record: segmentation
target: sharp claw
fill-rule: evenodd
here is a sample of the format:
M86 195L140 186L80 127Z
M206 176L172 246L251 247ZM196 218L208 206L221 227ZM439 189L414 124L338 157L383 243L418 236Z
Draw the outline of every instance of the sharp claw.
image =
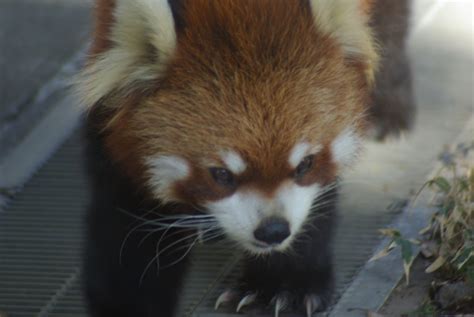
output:
M321 304L321 300L318 296L314 295L306 295L305 298L304 303L305 301L306 313L307 317L311 317Z
M232 290L225 290L217 299L214 308L216 310L218 309L220 305L226 302L232 301L235 296L236 296L236 292Z
M312 317L313 311L314 313L312 306L310 302L306 302L306 313L307 317Z
M279 317L280 308L279 305L278 300L275 306L275 308L274 317Z
M279 312L287 308L289 303L288 298L285 294L281 294L274 297L274 299L272 301L275 305L274 317L279 317Z
M257 293L250 293L242 298L237 307L236 312L240 312L240 311L243 307L251 304L255 301L257 297Z

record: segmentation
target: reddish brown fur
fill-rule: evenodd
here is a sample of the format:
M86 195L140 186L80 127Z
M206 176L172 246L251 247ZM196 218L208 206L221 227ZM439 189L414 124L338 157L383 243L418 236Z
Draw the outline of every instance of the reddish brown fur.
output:
M315 156L313 164L313 168L299 181L300 185L310 185L316 182L322 185L327 185L335 181L335 177L337 170L337 165L333 160L329 144L326 144L320 152Z
M373 10L373 7L376 1L377 0L360 0L361 6L362 9L365 14L371 14Z
M100 54L110 48L111 44L110 39L109 41L110 36L111 28L114 22L114 18L113 13L115 6L115 0L96 0L95 17L95 23L93 39L94 39L91 49L91 54L94 55Z
M142 160L137 160L134 156L140 153L136 138L127 133L122 132L130 127L130 119L125 115L121 115L115 120L113 129L108 129L106 132L105 145L114 161L114 163L120 165L125 174L137 185L137 188L146 181L146 176L142 174L145 167Z
M326 151L317 159L314 172L302 183L306 185L318 180L326 182L334 178L336 169L328 151L328 145L343 129L352 124L358 129L363 127L361 116L366 109L368 88L363 71L364 65L347 61L335 40L317 30L308 7L298 0L256 0L222 1L194 0L187 2L184 19L187 26L179 36L176 53L165 75L157 85L155 94L144 101L126 109L126 113L115 125L108 139L109 150L121 157L121 161L128 173L140 179L144 176L136 171L146 157L168 154L184 157L192 163L193 172L189 179L176 185L179 198L188 201L195 201L201 198L218 199L230 193L216 188L207 171L209 161L222 166L219 155L220 150L234 150L241 154L249 167L239 181L248 186L257 186L263 191L270 193L294 172L288 162L289 153L295 144L304 140L313 144L324 144ZM95 39L98 51L108 45L100 39ZM101 37L108 24L99 24L97 36ZM112 1L99 2L105 11ZM315 171L319 166L327 170Z

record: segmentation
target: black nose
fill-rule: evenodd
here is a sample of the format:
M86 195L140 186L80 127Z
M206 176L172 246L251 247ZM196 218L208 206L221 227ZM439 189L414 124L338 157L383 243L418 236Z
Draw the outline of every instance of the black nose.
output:
M265 220L264 220L254 232L254 237L258 240L266 243L270 245L278 244L285 240L290 234L289 223L285 219L279 218L270 218Z

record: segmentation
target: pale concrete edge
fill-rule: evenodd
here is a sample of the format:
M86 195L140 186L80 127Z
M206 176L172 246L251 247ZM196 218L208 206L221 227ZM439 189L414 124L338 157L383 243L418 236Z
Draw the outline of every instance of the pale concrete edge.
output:
M77 100L73 95L71 89L71 80L77 72L80 64L84 58L87 45L66 62L54 77L41 87L33 102L40 106L53 101L54 105L49 112L42 117L30 130L26 136L0 162L0 212L4 209L13 196L17 193L36 171L55 151L77 127L82 113Z
M404 272L402 262L401 252L398 249L393 251L388 255L378 260L366 263L355 277L352 282L346 289L337 303L330 312L329 317L367 317L367 311L377 311L384 303L398 283L403 278ZM418 197L415 204L412 204L405 208L403 212L392 224L386 227L398 229L405 236L411 238L416 238L420 230L429 224L429 220L434 211L430 204L433 193L427 190ZM474 114L468 121L463 130L451 145L452 150L459 144L466 142L471 142L474 130ZM373 255L376 255L386 247L390 241L389 238L384 238L374 249ZM426 179L431 179L437 175L442 166L442 162L437 162ZM413 251L416 256L419 251L419 247L414 247Z
M344 292L338 302L333 308L329 316L333 317L367 316L367 311L376 311L382 305L393 289L398 284L404 273L400 251L396 249L384 257L375 261L367 262ZM395 222L387 227L398 229L405 237L416 237L419 231L427 225L433 209L422 207L416 208L406 208L402 215L399 216ZM389 238L383 238L374 250L373 255L377 254L385 248L390 242ZM418 254L418 248L414 246L413 250L414 254Z

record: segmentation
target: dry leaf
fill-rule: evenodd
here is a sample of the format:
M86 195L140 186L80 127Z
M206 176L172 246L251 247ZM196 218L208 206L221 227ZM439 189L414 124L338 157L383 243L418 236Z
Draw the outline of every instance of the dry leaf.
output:
M391 249L387 247L388 248L385 248L381 251L376 254L372 257L370 258L368 262L371 262L379 259L388 255L391 251Z
M448 222L445 228L445 236L447 240L451 240L453 237L455 230L455 223L453 221L449 221L451 222Z
M389 254L397 245L395 241L392 241L389 245L379 252L372 257L370 258L368 262L371 262L379 259Z
M403 264L406 280L406 285L409 285L410 275L410 270L412 265L414 261L414 258L412 258L412 260L408 263L404 261Z
M425 271L426 273L430 273L434 272L440 268L446 261L446 260L443 256L439 256Z
M396 237L400 236L400 234L398 230L390 228L387 228L383 229L379 229L378 231L383 235L390 237Z
M419 234L422 235L423 235L429 232L432 228L432 224L430 223L429 225L419 231Z

